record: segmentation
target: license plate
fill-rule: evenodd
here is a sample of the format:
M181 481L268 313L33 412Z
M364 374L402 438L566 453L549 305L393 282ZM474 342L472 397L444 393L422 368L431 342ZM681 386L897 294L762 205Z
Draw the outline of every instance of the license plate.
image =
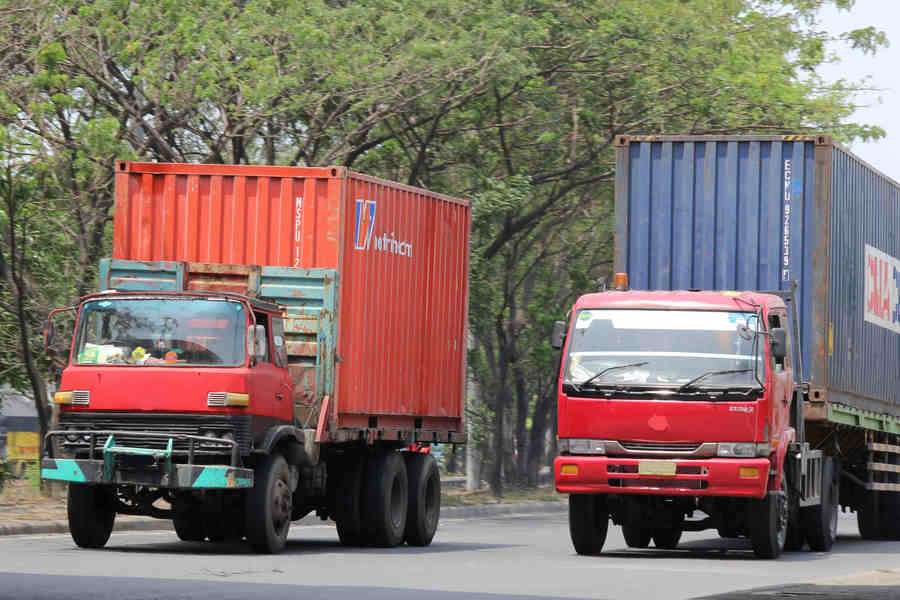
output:
M638 465L638 471L639 475L672 476L676 475L676 463L673 461L649 460L641 460Z

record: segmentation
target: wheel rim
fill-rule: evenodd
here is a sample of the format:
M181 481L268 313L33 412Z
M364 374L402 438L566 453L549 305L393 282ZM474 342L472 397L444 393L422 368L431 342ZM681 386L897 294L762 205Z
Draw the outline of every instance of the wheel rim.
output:
M292 499L289 487L283 479L277 478L273 487L272 504L273 525L275 532L279 535L283 535L285 532L289 523L292 510Z

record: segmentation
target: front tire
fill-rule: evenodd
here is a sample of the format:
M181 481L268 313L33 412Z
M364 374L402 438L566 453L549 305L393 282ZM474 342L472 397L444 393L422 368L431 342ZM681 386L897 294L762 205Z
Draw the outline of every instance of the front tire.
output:
M84 548L101 548L107 543L114 525L115 515L115 489L111 487L70 483L68 488L67 513L70 533L77 546Z
M780 490L778 493L767 492L766 498L754 501L750 508L750 539L755 554L758 558L769 559L776 559L783 550L786 542L788 518L787 485L786 477L782 474Z
M404 537L408 545L424 547L430 544L437 530L439 518L441 498L440 477L436 461L432 455L415 452L405 452L409 491L407 515Z
M255 551L262 553L279 553L285 546L291 521L292 507L292 496L290 471L287 462L281 454L265 455L255 469L254 478L254 487L249 490L247 494L245 519L247 540Z
M173 519L173 524L176 534L181 541L192 542L199 542L205 539L205 531L201 512L195 509L191 509L181 513Z
M601 552L608 533L609 517L605 496L586 494L569 494L569 517L570 535L576 552L581 555L596 555Z

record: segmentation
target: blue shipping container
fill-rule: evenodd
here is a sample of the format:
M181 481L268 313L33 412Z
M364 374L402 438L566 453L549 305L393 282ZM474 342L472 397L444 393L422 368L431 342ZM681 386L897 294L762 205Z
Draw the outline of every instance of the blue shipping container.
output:
M854 409L900 416L900 217L900 186L833 142L829 136L620 136L617 142L615 271L628 273L632 289L786 290L797 279L804 377L810 384L812 402L837 403Z

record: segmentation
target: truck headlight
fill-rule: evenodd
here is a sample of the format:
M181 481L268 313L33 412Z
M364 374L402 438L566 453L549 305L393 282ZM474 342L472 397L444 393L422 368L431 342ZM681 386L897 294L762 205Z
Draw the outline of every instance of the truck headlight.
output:
M760 444L754 443L731 443L719 442L717 445L717 457L740 458L748 458L760 456L768 456L769 452L769 445L765 443Z
M568 438L558 440L558 446L560 453L567 452L574 455L605 455L606 440Z

